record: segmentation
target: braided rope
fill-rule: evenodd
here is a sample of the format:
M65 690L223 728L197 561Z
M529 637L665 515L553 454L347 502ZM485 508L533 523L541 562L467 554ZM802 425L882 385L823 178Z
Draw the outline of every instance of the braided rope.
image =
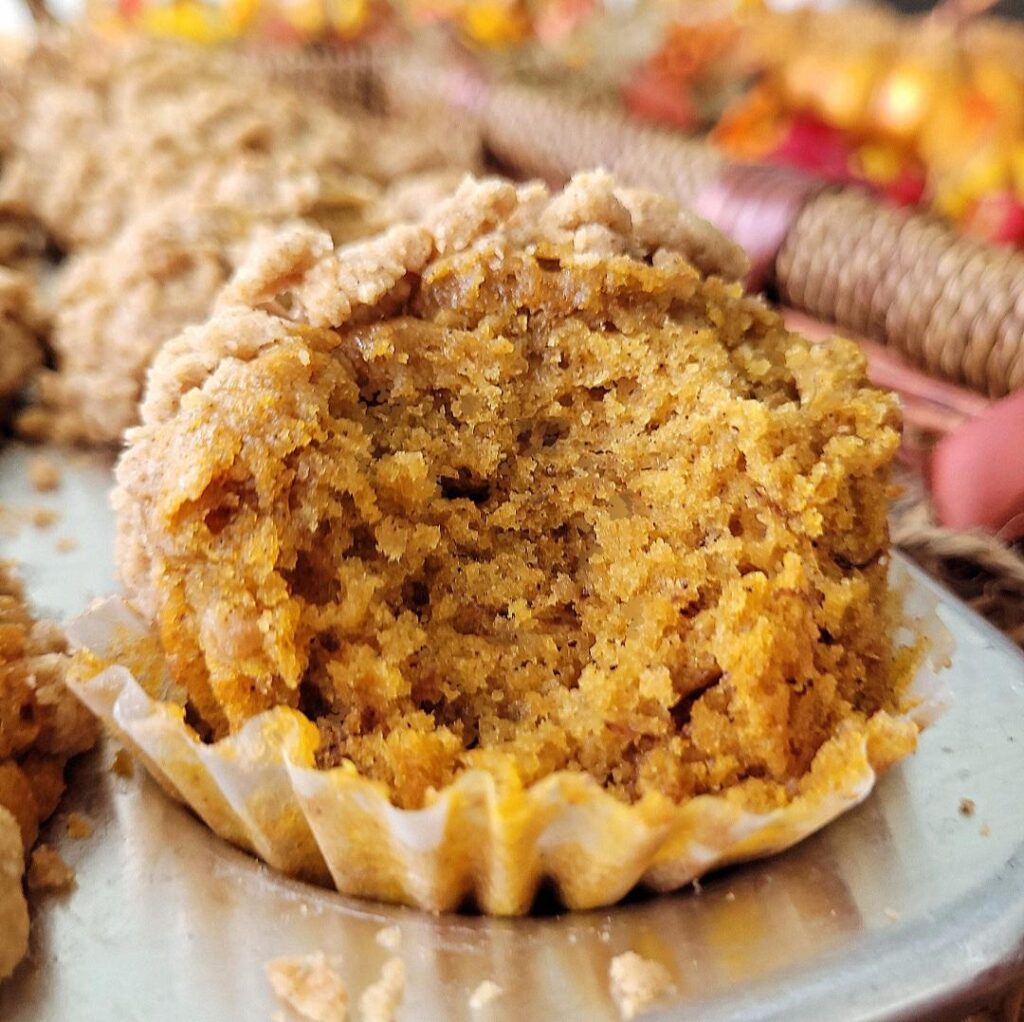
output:
M811 198L796 220L778 254L776 273L782 297L809 313L884 341L933 374L964 382L995 397L1024 387L1024 254L958 235L936 218L888 207L864 192L850 189L825 191Z

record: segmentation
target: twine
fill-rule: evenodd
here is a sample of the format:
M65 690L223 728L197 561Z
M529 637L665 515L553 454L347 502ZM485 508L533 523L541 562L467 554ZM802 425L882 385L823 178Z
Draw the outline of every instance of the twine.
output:
M1015 642L1024 648L1024 549L1019 545L1008 545L995 536L979 532L950 530L937 524L920 477L904 474L899 478L905 491L894 504L890 518L891 541L903 550L931 575L941 581L962 600L1007 634Z

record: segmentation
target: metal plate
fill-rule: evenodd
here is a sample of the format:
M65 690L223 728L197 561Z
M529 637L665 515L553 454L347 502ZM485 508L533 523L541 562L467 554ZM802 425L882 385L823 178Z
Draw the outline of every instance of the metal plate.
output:
M938 594L939 612L956 641L952 708L924 737L918 755L886 776L867 803L789 853L712 877L699 892L636 901L605 912L511 920L427 916L416 911L356 902L284 879L211 836L188 812L170 801L139 771L129 780L109 772L110 749L99 751L76 769L67 808L81 809L97 826L87 841L68 840L57 818L48 835L77 870L77 888L66 897L44 900L36 907L32 957L0 993L0 1017L9 1022L193 1022L270 1019L277 1010L263 976L263 964L273 956L321 950L341 955L351 994L376 978L388 953L373 941L379 927L398 924L410 981L400 1019L611 1020L617 1017L606 991L609 959L629 949L664 962L674 975L678 993L653 1018L702 1020L859 1020L959 1016L1024 971L1024 659L1009 641L916 571L914 586ZM22 559L32 595L40 606L62 614L76 613L92 595L110 590L112 526L106 504L110 460L65 455L63 491L44 498L27 486L25 450L10 446L0 454L0 501L10 505L60 507L65 520L45 532L28 525L0 540L2 553ZM475 1014L467 1006L468 994L485 978L502 986L505 996ZM55 540L66 533L78 537L80 550L56 555ZM961 798L974 799L974 815L960 813Z

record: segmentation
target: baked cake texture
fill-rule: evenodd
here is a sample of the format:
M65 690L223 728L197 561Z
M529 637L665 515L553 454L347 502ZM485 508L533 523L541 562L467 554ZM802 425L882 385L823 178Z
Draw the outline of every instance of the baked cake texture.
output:
M223 292L216 315L166 344L153 366L141 416L117 470L118 564L127 592L158 630L173 674L189 695L188 719L204 739L223 737L271 706L295 706L320 727L319 765L353 764L402 807L421 807L466 768L483 768L503 786L524 786L559 770L585 772L624 801L722 792L759 811L787 803L826 740L850 727L867 733L876 762L896 760L914 747L916 726L894 716L901 708L909 658L893 649L894 605L887 587L889 470L899 439L895 399L869 386L857 347L841 340L814 347L790 332L762 301L742 293L743 256L731 243L667 199L619 187L606 174L578 174L563 192L470 178L422 221L340 249L310 227L287 230L259 248Z

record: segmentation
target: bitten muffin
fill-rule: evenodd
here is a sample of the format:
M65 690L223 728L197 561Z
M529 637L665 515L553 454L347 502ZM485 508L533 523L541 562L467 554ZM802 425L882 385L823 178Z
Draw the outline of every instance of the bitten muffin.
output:
M423 221L336 251L312 229L291 231L257 253L228 286L216 316L165 345L152 370L141 418L118 468L119 569L130 597L158 628L172 672L189 696L188 720L206 740L222 737L270 707L294 706L319 726L321 767L347 763L384 785L398 807L423 807L464 769L482 768L504 786L525 786L557 771L585 772L623 801L721 792L758 811L787 803L826 740L850 727L868 732L880 762L911 750L917 728L889 717L900 708L909 660L893 646L894 607L886 584L888 478L900 427L894 399L868 386L862 357L848 341L812 346L785 329L778 315L742 291L743 254L670 200L622 188L603 174L582 174L555 195L540 186L469 180Z

